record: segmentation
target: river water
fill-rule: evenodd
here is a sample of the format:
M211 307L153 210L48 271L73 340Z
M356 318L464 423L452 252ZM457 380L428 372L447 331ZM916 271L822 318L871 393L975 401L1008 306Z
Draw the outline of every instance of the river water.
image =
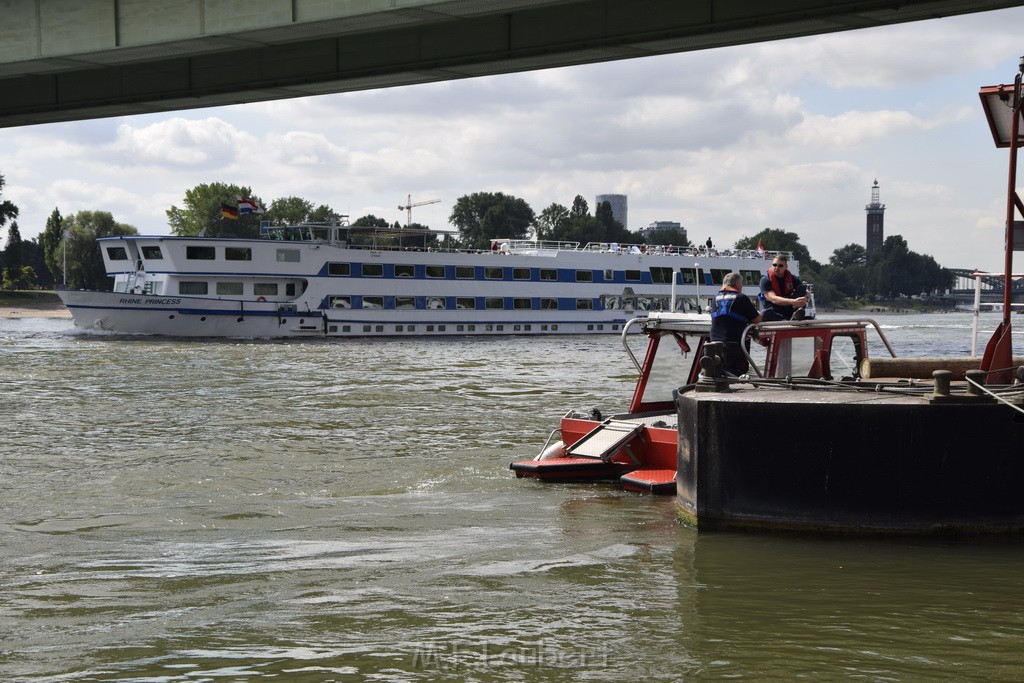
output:
M697 533L676 523L672 498L626 493L604 485L550 484L514 479L507 464L534 455L564 412L577 407L624 408L634 376L616 337L586 337L307 342L159 340L102 336L76 331L67 319L0 319L0 482L0 681L584 681L734 679L1024 680L1024 539L880 539ZM970 351L971 314L877 316L900 355L953 355ZM983 313L981 346L1000 318Z

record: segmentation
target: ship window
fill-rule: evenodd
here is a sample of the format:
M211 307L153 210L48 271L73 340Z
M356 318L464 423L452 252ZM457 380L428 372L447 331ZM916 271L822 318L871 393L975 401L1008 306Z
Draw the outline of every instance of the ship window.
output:
M642 274L640 270L625 270L625 281L630 282L640 282L642 279Z
M415 267L411 264L396 264L394 268L395 277L415 277Z
M290 249L278 248L276 254L277 262L300 262L300 252L296 249Z
M204 281L179 281L179 294L184 295L204 295L208 294L208 283Z
M235 247L225 247L225 260L246 261L252 261L252 252L251 248Z
M278 283L273 283L258 282L254 284L254 295L259 296L276 296L278 293Z
M384 298L381 296L364 296L362 299L362 308L367 309L384 309Z
M425 268L425 273L427 278L445 278L445 267L440 265L427 265Z
M446 308L446 302L445 297L431 296L426 298L426 308L429 310L442 310Z
M558 278L557 273L557 269L540 269L540 280L545 281L557 281Z
M513 268L512 275L514 280L530 280L531 277L529 268Z
M503 279L504 275L502 267L485 267L484 272L485 279L498 280Z
M475 297L456 297L456 309L475 309Z
M407 296L395 296L395 309L415 309L415 297Z
M500 297L489 297L485 299L485 308L490 309L497 310L504 309L504 298Z
M216 282L216 292L218 295L231 296L241 296L243 292L243 286L241 282Z
M527 298L513 298L513 308L517 310L526 310L531 309L531 299Z
M377 263L364 263L361 267L361 272L364 277L383 277L383 264Z
M142 246L141 249L142 254L145 259L152 260L162 259L162 252L160 246Z
M407 331L410 332L415 332L416 330L416 326L414 325L408 325L407 327Z
M667 284L671 283L673 274L673 269L666 267L651 267L650 270L652 283L659 284Z
M199 246L194 245L186 247L186 258L192 260L215 260L215 248L212 246Z
M457 266L455 270L455 274L456 278L461 279L471 279L475 278L475 268L471 266Z
M328 264L328 274L334 276L349 276L351 273L351 268L349 263L332 263L334 262Z
M684 284L694 284L696 281L695 277L696 269L692 268L681 268L680 271L682 282Z
M123 247L107 247L108 256L110 260L128 260L127 250Z
M728 269L712 269L711 272L712 280L714 284L719 285L723 282L725 276L731 271Z
M329 298L329 304L331 308L351 309L351 296L333 296Z
M576 310L592 310L594 307L592 299L576 299Z
M576 273L576 282L593 282L593 271L587 270L577 270Z
M760 281L761 275L760 271L752 270L741 270L740 273L743 278L744 285L758 285Z
M558 300L554 298L541 298L540 301L540 306L541 310L556 310L558 307Z
M605 269L603 272L603 277L604 281L608 281L609 282L614 280L614 271L610 269Z

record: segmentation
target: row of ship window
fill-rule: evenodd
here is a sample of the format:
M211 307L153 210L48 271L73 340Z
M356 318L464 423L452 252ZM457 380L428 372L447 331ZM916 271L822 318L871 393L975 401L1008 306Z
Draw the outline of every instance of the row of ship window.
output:
M571 282L621 282L643 284L671 284L675 269L668 267L649 267L646 272L638 269L619 271L611 269L598 270L488 266L460 266L366 263L338 263L332 262L327 264L327 276L379 278L390 277L403 278L493 280ZM730 269L678 268L681 284L701 284L712 285L721 282ZM758 284L762 274L756 270L739 270L746 284Z
M604 282L670 284L675 270L669 267L649 267L647 273L638 269L628 269L623 271L605 270L510 267L496 266L462 266L329 262L326 266L326 275L340 277L381 277L443 279L452 279L584 282L603 281L594 274L601 273ZM730 269L706 269L694 268L678 268L682 284L699 284L712 285L720 283ZM190 260L216 260L216 246L186 246L186 258ZM223 247L225 261L252 261L252 249L246 247ZM300 261L301 251L296 249L277 249L276 260L283 263ZM156 245L142 245L139 250L146 261L163 259L161 247ZM752 285L760 282L761 272L756 270L739 270L745 284ZM128 259L127 249L120 246L107 247L109 258L115 261Z
M501 333L512 332L516 333L534 331L534 324L523 324L459 324L455 325L435 324L419 325L415 324L387 326L378 324L353 325L349 324L329 324L326 331L330 334L355 334L412 333L417 333L421 330L427 333L447 333L450 326L456 333L469 333L492 332ZM542 332L558 332L559 324L540 324L535 327ZM587 331L600 332L605 330L606 325L601 323L593 323L586 326ZM612 331L620 331L621 324L612 323L607 326Z
M341 309L430 310L590 310L598 309L631 311L636 310L651 311L670 310L671 297L643 296L605 296L598 298L462 297L428 296L360 296L344 295L328 297L327 304L329 308ZM676 310L684 310L691 304L680 296L676 302Z
M355 295L328 296L326 306L335 309L438 310L593 310L653 311L670 310L672 299L668 296L631 296L607 295L597 298L512 297L405 296ZM296 283L286 283L282 286L273 282L255 282L253 286L253 297L296 296ZM205 296L211 293L208 281L179 281L178 294L188 296ZM219 296L243 296L243 282L215 282L214 293ZM144 294L162 295L162 282L150 281L144 285ZM677 297L675 310L686 310L691 304L682 297Z

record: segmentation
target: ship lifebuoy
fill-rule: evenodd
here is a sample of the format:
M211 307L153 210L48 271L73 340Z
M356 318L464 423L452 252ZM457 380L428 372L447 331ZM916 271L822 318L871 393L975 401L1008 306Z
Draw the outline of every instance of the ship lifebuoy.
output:
M262 296L257 297L257 299L258 302L265 302L267 301L266 297Z

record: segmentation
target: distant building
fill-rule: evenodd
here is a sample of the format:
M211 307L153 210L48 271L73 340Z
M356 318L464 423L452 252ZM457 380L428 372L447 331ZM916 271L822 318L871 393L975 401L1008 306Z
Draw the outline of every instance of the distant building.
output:
M681 223L672 221L656 221L639 230L640 234L646 239L650 238L651 233L658 230L669 229L674 229L680 232L686 238L686 230Z
M628 230L627 213L627 195L621 194L602 194L596 196L596 204L594 208L595 216L597 206L606 201L610 204L613 218L620 223Z
M885 205L881 204L879 200L879 185L877 179L875 179L872 189L871 203L866 206L867 217L866 228L866 253L869 258L876 250L881 248L884 240L884 217Z

